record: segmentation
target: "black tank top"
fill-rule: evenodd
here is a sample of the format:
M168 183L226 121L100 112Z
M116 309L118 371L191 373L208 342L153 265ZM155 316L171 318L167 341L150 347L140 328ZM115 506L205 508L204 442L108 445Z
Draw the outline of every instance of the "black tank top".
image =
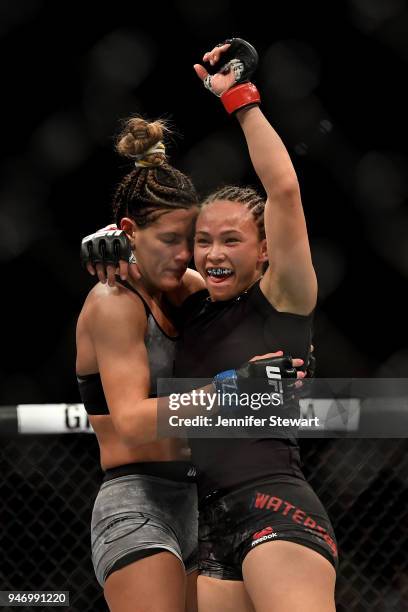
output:
M184 317L183 332L176 351L175 374L177 378L209 378L222 371L238 367L254 356L281 350L290 355L306 360L311 342L312 315L306 316L278 312L269 302L261 291L258 280L249 290L232 300L211 302L206 291L202 291L189 297L183 305ZM198 470L198 490L201 499L214 490L227 489L264 476L290 475L303 477L300 466L299 450L296 441L272 438L255 439L251 438L231 439L203 439L191 438L189 442L192 452L192 459Z
M150 390L149 397L156 397L157 393L157 380L160 378L171 378L174 374L174 363L176 344L178 338L169 336L164 332L155 319L147 303L142 296L128 283L117 278L118 282L139 296L143 303L147 318L147 328L145 338L145 343L148 355L150 374ZM109 410L103 390L100 374L96 373L88 375L77 375L77 380L82 401L88 414L93 415L109 415Z

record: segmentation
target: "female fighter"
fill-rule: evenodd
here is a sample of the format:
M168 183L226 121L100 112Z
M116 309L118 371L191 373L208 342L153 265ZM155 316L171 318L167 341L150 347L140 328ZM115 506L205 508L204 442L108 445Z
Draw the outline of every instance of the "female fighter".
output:
M267 194L266 203L250 189L231 187L222 188L206 198L197 221L195 240L195 265L206 281L209 297L194 295L185 302L190 312L185 322L182 340L178 345L175 374L185 377L215 376L216 384L234 386L235 374L228 372L216 377L216 372L236 367L253 355L279 349L306 359L310 344L311 315L316 303L317 285L311 258L306 226L296 174L284 145L259 108L259 92L248 80L256 62L256 51L244 41L233 39L205 54L203 60L220 70L211 76L202 65L195 65L195 71L208 89L220 96L227 111L235 114L245 136L253 166ZM259 439L191 439L192 458L198 469L198 486L200 507L199 530L200 577L198 583L200 612L223 611L331 612L335 609L334 592L337 561L337 550L333 530L324 508L302 474L297 441L291 436ZM268 259L269 265L263 274L263 266ZM227 67L222 54L228 54Z
M132 248L140 252L139 265L144 279L111 286L98 284L90 291L80 314L77 327L77 369L80 392L100 447L101 464L106 474L94 506L91 532L94 569L111 611L163 611L181 612L185 611L186 573L190 574L187 584L187 611L196 611L195 581L196 577L197 517L196 488L186 443L180 439L156 440L154 420L145 417L155 404L156 381L159 376L172 376L177 332L172 320L171 307L165 296L173 291L173 298L187 295L202 285L196 272L185 272L192 255L193 226L197 215L197 196L191 181L167 162L162 139L164 127L160 122L149 123L138 117L129 121L117 142L117 152L135 161L135 168L121 181L114 198L113 209L117 224L128 236ZM138 419L129 443L129 416L132 411Z

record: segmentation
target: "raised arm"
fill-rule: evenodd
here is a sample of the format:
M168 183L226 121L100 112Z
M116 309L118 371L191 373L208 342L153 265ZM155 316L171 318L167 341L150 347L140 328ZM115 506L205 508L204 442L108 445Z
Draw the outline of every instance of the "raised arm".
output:
M235 112L246 139L253 166L267 193L267 202L265 212L265 225L269 262L269 267L261 282L261 288L273 305L279 310L305 315L310 313L315 306L317 294L317 284L311 258L306 226L296 174L287 151L280 138L258 107L260 96L255 87L248 81L256 65L257 59L256 51L247 42L240 39L232 39L232 44L227 43L218 46L204 55L202 60L219 69L213 76L199 63L194 66L196 72L206 87L221 98L226 109L230 113Z
M296 174L287 151L279 136L257 106L237 112L237 117L246 139L253 166L267 194L267 200L265 210L265 226L269 263L269 267L261 282L262 290L274 306L280 310L306 315L312 311L316 303L317 291L317 282L312 262L305 218Z

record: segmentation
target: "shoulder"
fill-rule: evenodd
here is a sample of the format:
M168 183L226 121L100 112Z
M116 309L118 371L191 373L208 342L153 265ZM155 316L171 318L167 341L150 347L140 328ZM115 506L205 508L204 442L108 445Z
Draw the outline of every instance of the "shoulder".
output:
M285 286L285 283L280 283L277 279L273 277L269 269L268 269L259 284L259 288L265 298L277 312L297 315L307 317L311 315L315 309L317 297L317 287L312 283L304 286L302 291L300 297L296 295L296 291L290 291L291 287Z
M201 275L196 271L188 267L185 273L178 288L166 294L169 301L175 306L179 306L190 296L204 289L205 289L205 282Z
M263 282L265 278L264 276L260 281L254 284L253 289L250 294L250 304L265 315L271 316L269 315L287 317L300 320L308 321L313 318L314 312L314 308L313 306L305 308L297 307L295 304L285 301L284 296L276 291L268 292L267 288Z
M88 329L93 336L98 335L109 336L116 333L125 333L131 336L143 334L144 335L147 323L145 309L141 298L137 295L118 285L111 287L104 284L98 283L87 296L81 315Z

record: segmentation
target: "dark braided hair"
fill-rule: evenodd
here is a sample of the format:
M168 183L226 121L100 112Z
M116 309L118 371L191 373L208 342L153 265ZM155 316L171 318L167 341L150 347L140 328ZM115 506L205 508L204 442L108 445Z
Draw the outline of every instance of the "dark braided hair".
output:
M250 210L258 229L259 239L261 240L265 239L264 212L266 202L252 187L224 186L207 196L202 205L203 206L207 205L217 200L223 200L240 203Z
M198 196L190 179L167 162L164 149L151 153L147 151L161 142L164 132L170 132L162 121L149 122L140 117L133 117L125 122L123 129L116 141L116 149L118 153L143 165L135 167L132 171L123 178L116 191L113 201L113 210L115 222L118 226L121 219L126 216L132 218L139 227L146 227L155 221L163 212L179 209L187 209L198 205Z

